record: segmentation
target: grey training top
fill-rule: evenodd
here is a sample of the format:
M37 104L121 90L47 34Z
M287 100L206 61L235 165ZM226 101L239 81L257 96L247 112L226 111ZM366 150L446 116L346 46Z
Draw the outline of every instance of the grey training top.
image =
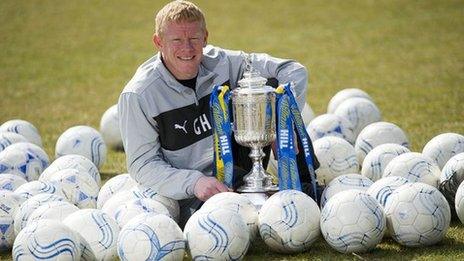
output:
M232 89L237 87L237 83L241 78L245 68L243 52L227 50L208 45L203 50L204 56L199 69L195 91L179 83L168 70L161 61L159 53L155 55L140 66L133 77L125 87L119 98L118 107L120 128L127 161L128 173L142 186L150 187L160 194L178 200L194 197L193 189L196 182L202 175L211 176L213 165L213 142L210 118L209 99L212 89L216 85L229 85ZM300 110L304 107L308 78L308 73L304 66L294 61L275 58L265 54L251 53L252 66L265 78L275 78L281 83L286 83L291 81L295 82L295 93Z

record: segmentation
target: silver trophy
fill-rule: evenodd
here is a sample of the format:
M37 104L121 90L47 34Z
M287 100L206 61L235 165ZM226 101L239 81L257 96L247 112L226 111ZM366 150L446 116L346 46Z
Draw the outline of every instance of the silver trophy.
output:
M232 94L233 115L234 123L233 127L235 140L241 145L252 148L249 156L252 160L253 164L252 170L248 174L244 176L244 185L240 187L237 191L246 194L259 209L271 193L278 191L278 187L272 183L272 176L267 173L263 167L262 163L262 159L265 155L262 148L270 144L276 139L275 120L275 92L274 88L265 85L267 80L259 75L259 73L252 68L249 56L245 58L246 67L243 79L238 82L239 88L233 89Z

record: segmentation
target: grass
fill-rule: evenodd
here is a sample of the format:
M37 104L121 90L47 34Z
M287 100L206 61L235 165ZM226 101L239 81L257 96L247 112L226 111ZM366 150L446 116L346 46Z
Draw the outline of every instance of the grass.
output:
M464 114L461 109L464 98L464 3L460 1L302 1L297 0L279 1L196 1L206 14L210 36L209 43L226 48L269 53L275 56L293 58L305 65L311 71L308 101L317 115L324 113L329 100L337 91L347 87L358 87L368 92L382 111L383 119L397 124L407 132L414 151L421 151L426 142L439 133L448 132L464 133ZM39 129L47 153L53 158L55 143L59 135L71 126L83 124L98 128L101 115L110 106L116 103L120 92L139 64L155 53L151 42L154 10L158 10L165 2L120 0L106 1L78 1L36 0L24 1L2 0L0 4L0 123L15 118L27 119ZM464 225L454 222L443 243L431 247L410 249L386 240L372 252L358 256L338 254L320 239L308 252L297 255L278 255L271 252L260 242L248 252L247 259L295 260L320 259L464 259ZM110 151L102 172L103 180L126 171L123 152ZM0 259L11 259L9 254L1 254Z

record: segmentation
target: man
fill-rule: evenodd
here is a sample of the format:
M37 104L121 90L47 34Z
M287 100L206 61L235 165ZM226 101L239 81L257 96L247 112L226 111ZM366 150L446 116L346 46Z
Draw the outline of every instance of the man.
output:
M181 210L180 224L184 224L190 215L206 200L216 193L230 191L227 187L212 176L213 160L213 142L210 117L209 99L213 86L228 84L232 89L237 87L237 83L242 77L244 70L244 52L226 50L207 45L208 33L202 11L192 3L185 1L174 1L163 7L156 16L153 43L160 52L140 66L121 94L118 105L121 132L127 159L128 172L142 186L149 187L164 196L178 200ZM283 83L294 81L299 109L304 107L307 83L307 71L302 65L293 61L274 58L264 54L251 54L253 67L260 72L261 76Z

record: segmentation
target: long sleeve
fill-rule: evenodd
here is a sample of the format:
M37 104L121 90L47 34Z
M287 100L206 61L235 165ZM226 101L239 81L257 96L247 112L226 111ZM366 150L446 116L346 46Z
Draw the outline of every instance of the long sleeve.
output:
M284 84L289 82L293 82L294 86L294 90L299 109L302 111L305 103L306 98L306 94L308 83L308 73L305 67L299 63L292 60L281 59L272 57L266 54L259 53L261 54L253 53L255 54L251 54L253 66L259 70L263 77L267 78L274 77L278 80L280 84Z
M131 92L125 92L120 95L118 106L119 120L121 130L121 134L126 155L128 170L132 177L140 184L153 189L162 195L178 200L193 197L193 189L196 182L203 174L199 171L187 169L178 169L171 166L163 157L156 124L155 120L147 116L144 100L138 94Z
M302 111L306 100L306 94L308 86L308 71L303 65L293 60L276 58L264 53L251 53L250 56L253 68L259 71L260 75L265 78L276 78L281 85L290 82L294 82L294 90L299 109ZM229 60L237 75L236 81L240 80L244 71L243 61L245 56L245 53L238 51L226 51Z

